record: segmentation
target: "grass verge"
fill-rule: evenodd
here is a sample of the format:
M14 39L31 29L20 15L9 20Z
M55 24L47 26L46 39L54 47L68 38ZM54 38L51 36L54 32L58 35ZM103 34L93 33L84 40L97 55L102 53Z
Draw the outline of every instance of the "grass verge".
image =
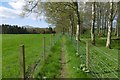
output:
M56 45L52 47L49 53L49 54L45 60L45 61L42 66L42 67L38 69L38 73L34 76L37 77L38 79L47 78L58 78L60 75L60 71L61 67L60 64L61 66L60 61L61 46L61 41L60 40L55 44Z
M65 43L67 52L68 60L70 60L70 62L66 65L70 66L68 68L69 74L69 78L92 78L90 77L92 76L88 75L80 69L81 60L80 57L76 56L76 47L73 42L74 41L70 40L71 39L67 37L63 37L66 39Z

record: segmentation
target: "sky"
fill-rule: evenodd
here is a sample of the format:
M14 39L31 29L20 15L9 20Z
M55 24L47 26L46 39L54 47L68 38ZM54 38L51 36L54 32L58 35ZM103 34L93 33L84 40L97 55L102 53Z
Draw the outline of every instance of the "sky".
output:
M28 26L39 27L44 28L49 27L49 25L45 20L44 14L41 15L39 19L38 19L33 15L27 16L29 17L24 17L24 18L20 16L20 14L22 11L23 6L24 4L24 0L0 0L0 25L3 24L17 25L21 26L30 25Z

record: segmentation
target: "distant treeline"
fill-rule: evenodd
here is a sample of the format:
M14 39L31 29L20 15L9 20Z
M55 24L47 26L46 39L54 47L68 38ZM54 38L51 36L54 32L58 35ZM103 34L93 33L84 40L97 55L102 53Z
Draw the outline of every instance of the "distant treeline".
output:
M3 24L1 26L0 24L0 28L2 31L0 33L5 34L47 34L56 33L54 29L50 27L48 28L31 28L21 27L17 25L13 25Z

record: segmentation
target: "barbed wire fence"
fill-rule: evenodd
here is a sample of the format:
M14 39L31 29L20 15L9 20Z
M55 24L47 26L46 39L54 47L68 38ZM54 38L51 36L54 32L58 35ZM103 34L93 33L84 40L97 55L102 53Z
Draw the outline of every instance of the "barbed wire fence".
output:
M105 52L105 51L96 46L93 46L90 42L90 41L81 40L79 43L79 50L78 55L79 53L80 62L81 64L79 65L85 65L83 70L86 74L90 75L94 78L114 78L119 79L119 68L118 64L119 66L119 60L118 62L119 56L118 58L118 53L113 53L111 56L109 52ZM72 36L72 40L70 35L66 33L67 37L67 39L68 37L70 41L71 39L71 44L73 44L73 48L74 46L77 52L77 43L74 36L73 38Z
M27 79L35 77L33 75L33 74L37 69L38 66L40 66L40 63L44 63L45 61L45 60L49 54L50 50L57 42L60 38L62 34L58 33L60 34L50 34L50 36L48 37L42 37L44 38L40 41L44 41L42 42L43 44L43 46L41 47L43 51L42 50L42 54L41 52L37 54L41 54L39 55L40 57L33 63L31 63L31 65L26 65L25 62L26 64L25 59L26 59L25 56L25 45L24 44L20 45L20 53L19 57L20 65L20 77L24 79ZM27 67L25 66L29 66L28 69L24 69ZM32 55L31 56L32 58Z

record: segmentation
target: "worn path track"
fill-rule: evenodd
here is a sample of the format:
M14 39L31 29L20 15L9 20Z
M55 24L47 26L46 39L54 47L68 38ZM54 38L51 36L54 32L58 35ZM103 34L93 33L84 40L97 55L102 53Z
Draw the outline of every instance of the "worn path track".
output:
M67 78L68 74L67 67L67 54L66 56L67 53L65 44L65 40L64 37L63 37L61 49L61 78Z

